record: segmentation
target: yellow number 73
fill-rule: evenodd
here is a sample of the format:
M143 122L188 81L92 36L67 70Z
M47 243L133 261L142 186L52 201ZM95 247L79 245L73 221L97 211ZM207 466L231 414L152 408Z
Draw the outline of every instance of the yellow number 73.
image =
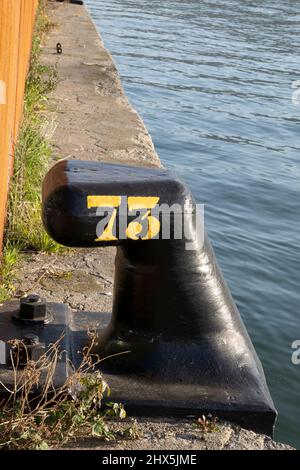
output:
M145 240L154 238L160 232L160 221L152 215L152 210L158 203L160 199L159 197L132 196L127 198L128 209L128 213L145 211L144 213L129 223L126 229L126 237L133 240L139 240L139 236L142 232L144 227L144 222L147 223L147 233L140 239ZM98 208L107 209L107 216L99 222L96 229L97 235L96 241L113 241L118 240L115 234L117 211L121 204L122 199L121 198L125 196L94 196L92 195L87 197L87 205L88 209L93 208Z

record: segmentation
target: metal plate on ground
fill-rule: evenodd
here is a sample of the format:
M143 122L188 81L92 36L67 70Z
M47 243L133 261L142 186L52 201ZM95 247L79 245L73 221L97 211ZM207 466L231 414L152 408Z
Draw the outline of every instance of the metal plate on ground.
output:
M37 348L37 354L43 353L49 349L50 345L59 340L59 348L62 353L58 361L56 369L53 376L53 384L56 389L64 384L69 374L69 358L70 340L69 329L70 311L67 305L55 303L47 303L47 313L51 320L47 324L30 322L20 322L15 319L18 315L19 305L19 301L11 301L3 304L0 308L0 375L0 394L6 394L6 388L11 390L15 382L15 377L11 359L11 341L15 339L23 341L24 338L32 336L38 339ZM45 379L45 375L41 374L40 387L42 387ZM22 369L19 369L18 375L22 374Z
M126 352L127 359L122 366L122 361L116 364L113 357L104 359L101 365L101 370L111 389L110 401L122 402L131 416L181 417L194 417L211 414L220 418L225 419L257 432L272 435L275 416L274 410L268 406L268 397L263 395L263 388L247 389L247 381L243 382L242 371L240 385L226 381L226 374L222 374L226 367L226 357L224 357L224 369L220 366L220 371L224 379L221 384L217 376L215 381L211 373L206 375L204 360L201 368L201 344L193 345L170 344L160 339L149 360L149 367L145 366L145 358L141 361L142 365L138 372L134 367L128 367L132 356L134 365L134 351ZM50 345L60 339L60 347L62 354L53 377L53 384L56 389L64 384L67 378L73 372L69 365L79 366L82 360L82 351L89 343L88 330L97 330L100 340L110 321L111 313L81 312L73 312L64 304L48 303L47 312L51 320L45 324L21 323L15 320L19 306L18 301L5 303L0 309L0 363L0 380L4 386L0 387L0 394L5 396L5 389L13 388L15 377L9 356L10 350L9 341L16 339L22 340L24 336L35 335L46 352ZM194 365L189 364L187 369L192 371L191 375L187 376L180 356L180 352L186 359L189 355L195 359ZM160 357L157 366L153 367L155 353ZM43 387L43 375L39 385Z

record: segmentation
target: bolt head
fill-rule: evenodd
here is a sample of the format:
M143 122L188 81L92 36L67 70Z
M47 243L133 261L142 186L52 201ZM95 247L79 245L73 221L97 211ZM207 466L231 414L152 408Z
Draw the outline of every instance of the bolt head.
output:
M47 307L46 301L36 294L31 294L22 298L20 301L20 311L19 315L21 319L36 320L40 320L45 319L46 315Z
M39 344L39 339L38 335L37 335L33 333L28 333L23 336L23 338L24 344L29 346L30 345L35 345Z

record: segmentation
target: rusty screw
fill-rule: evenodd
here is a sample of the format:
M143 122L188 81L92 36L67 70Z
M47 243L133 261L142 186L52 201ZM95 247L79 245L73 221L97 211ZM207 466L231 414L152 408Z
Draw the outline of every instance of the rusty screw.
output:
M27 320L38 320L40 321L45 319L46 315L47 306L46 301L36 294L31 294L22 298L20 301L20 310L19 315L20 319Z

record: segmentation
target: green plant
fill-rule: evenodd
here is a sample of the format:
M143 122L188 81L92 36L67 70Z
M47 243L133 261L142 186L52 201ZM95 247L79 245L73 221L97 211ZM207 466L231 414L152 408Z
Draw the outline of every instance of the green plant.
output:
M16 264L18 259L18 255L20 247L9 242L7 242L4 248L1 267L0 274L0 304L5 300L10 297L14 290L14 286L12 285L13 269Z
M201 416L203 417L199 417L197 421L197 425L196 426L200 428L200 430L204 433L209 433L216 432L219 430L217 426L216 427L217 418L215 417L209 416L208 418L203 415Z
M50 238L43 228L41 220L41 191L43 178L48 168L52 152L51 146L44 135L44 129L48 122L43 111L47 105L47 95L56 86L56 70L52 67L46 66L40 63L40 54L42 41L45 34L49 29L50 23L45 11L45 2L41 1L39 8L35 27L29 73L27 77L24 104L24 111L23 120L15 150L14 173L12 178L9 199L8 222L6 233L6 238L10 243L20 247L33 249L39 251L54 252L60 249L59 245Z
M13 293L11 269L17 260L19 252L25 249L30 249L38 251L53 252L58 252L62 248L48 236L43 227L41 219L41 194L42 182L52 156L52 148L45 135L45 128L50 125L44 112L47 107L47 94L55 88L57 80L56 68L43 65L40 61L41 46L45 35L52 26L46 12L46 2L41 0L37 15L33 40L30 67L26 83L23 117L18 139L15 146L14 173L11 181L8 208L8 219L6 228L3 258L0 267L0 302L8 298Z
M100 372L95 369L101 361L100 357L90 354L94 346L96 337L95 333L89 332L90 345L83 350L81 364L70 376L61 387L55 389L53 382L55 372L58 361L63 353L60 349L61 339L50 346L46 354L35 362L29 359L27 347L19 339L11 342L11 359L14 376L14 383L11 389L4 386L9 397L1 403L0 422L0 448L9 449L31 449L44 450L61 446L71 440L80 437L92 436L107 440L116 439L119 435L131 438L137 438L138 433L136 423L122 431L114 431L109 424L116 419L124 419L126 415L123 405L118 403L109 403L103 406L103 398L110 395L110 389ZM26 357L25 367L20 370L20 358ZM41 388L37 396L37 386L41 382Z

